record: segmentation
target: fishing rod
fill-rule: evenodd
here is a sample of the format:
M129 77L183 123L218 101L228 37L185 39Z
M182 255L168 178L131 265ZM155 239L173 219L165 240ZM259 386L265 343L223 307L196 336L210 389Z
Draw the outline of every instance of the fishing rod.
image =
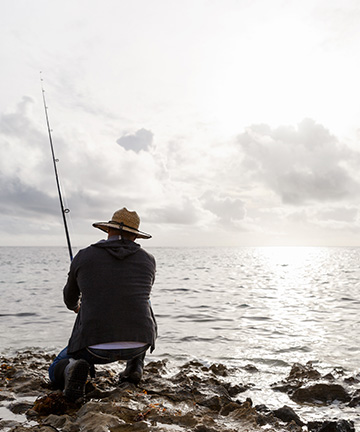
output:
M64 207L60 186L57 168L58 159L55 158L55 155L52 138L50 126L48 114L48 108L46 104L45 95L45 91L43 87L43 80L44 79L40 78L41 82L42 95L45 113L47 127L50 145L56 182L62 215L65 231L67 243L70 259L72 262L73 257L70 239L66 218L66 214L70 212L70 210Z

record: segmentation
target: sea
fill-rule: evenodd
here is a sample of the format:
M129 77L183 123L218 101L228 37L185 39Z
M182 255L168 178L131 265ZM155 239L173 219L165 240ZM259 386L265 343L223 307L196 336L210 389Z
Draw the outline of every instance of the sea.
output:
M359 409L335 403L330 406L297 405L284 393L274 391L270 385L285 379L289 374L293 364L312 362L314 368L323 374L341 370L348 376L360 378L360 247L325 247L203 248L151 247L146 249L156 257L157 272L151 300L159 328L156 350L147 356L147 361L167 359L173 366L196 360L208 365L221 363L238 371L231 379L238 383L252 383L251 389L239 398L251 397L255 404L264 404L271 408L278 408L284 405L292 406L304 421L328 419L352 419L360 427ZM66 247L0 247L0 354L7 356L26 349L56 353L66 346L76 315L64 307L62 293L69 268L68 253Z

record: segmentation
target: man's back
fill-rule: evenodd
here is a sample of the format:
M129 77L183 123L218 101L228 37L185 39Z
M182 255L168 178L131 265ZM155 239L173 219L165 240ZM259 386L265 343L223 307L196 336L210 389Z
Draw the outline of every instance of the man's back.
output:
M154 346L156 335L156 325L149 301L152 286L155 276L155 259L137 244L129 240L109 240L100 242L80 251L74 259L72 263L67 284L64 289L64 301L71 310L81 291L81 307L69 343L68 352L73 352L88 346L107 342L126 341L143 342Z

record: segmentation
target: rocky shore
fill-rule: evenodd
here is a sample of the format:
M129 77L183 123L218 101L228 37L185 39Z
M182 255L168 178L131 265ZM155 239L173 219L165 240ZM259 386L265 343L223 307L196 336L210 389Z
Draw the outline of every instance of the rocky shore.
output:
M303 418L289 406L280 406L273 410L264 405L254 405L251 399L242 396L252 384L235 382L233 378L236 371L221 364L205 366L197 361L171 368L166 360L147 363L144 378L138 387L127 383L118 385L117 378L120 369L118 365L96 366L96 378L90 380L87 385L86 400L81 404L71 404L63 396L61 392L51 388L47 375L47 368L53 357L49 354L24 351L12 356L0 357L0 430L7 432L52 432L56 431L69 432L85 431L90 432L162 431L183 432L191 431L200 432L270 431L349 432L356 431L353 420L326 419L315 421ZM360 404L360 376L347 376L345 372L338 369L324 377L310 364L294 364L287 377L271 386L272 391L286 393L290 399L300 405L321 406L335 404L357 408Z

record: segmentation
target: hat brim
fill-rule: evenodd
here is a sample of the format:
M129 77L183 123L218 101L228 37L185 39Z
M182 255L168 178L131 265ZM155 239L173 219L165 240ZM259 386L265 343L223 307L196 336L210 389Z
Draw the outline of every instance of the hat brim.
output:
M105 232L109 232L109 229L114 229L120 231L122 230L135 234L137 238L148 239L150 239L152 236L139 230L124 226L120 229L119 228L119 224L108 222L96 222L98 223L93 223L93 227L97 228Z

